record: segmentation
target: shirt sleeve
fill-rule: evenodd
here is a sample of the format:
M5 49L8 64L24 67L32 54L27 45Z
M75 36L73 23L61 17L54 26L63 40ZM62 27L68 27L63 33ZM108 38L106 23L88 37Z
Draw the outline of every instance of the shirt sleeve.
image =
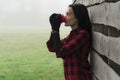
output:
M55 52L55 48L51 39L51 36L50 38L47 42L46 44L49 51L51 52ZM60 41L62 45L64 44L65 40L66 39L63 39Z
M53 47L53 42L50 40L48 40L46 44L49 51L51 52L55 52L54 45Z
M87 43L89 39L89 35L86 31L82 30L84 31L79 32L75 37L66 44L61 47L59 51L56 55L58 58L63 58L69 55L73 55L76 54L77 51L80 50L80 47L85 46Z

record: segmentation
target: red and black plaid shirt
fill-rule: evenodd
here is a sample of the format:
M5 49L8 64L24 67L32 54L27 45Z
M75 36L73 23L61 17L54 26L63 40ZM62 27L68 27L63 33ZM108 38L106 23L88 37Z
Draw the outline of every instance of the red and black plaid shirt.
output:
M88 56L90 48L90 37L88 32L82 29L78 28L74 30L70 32L70 33L65 39L61 40L62 47L60 49L58 53L56 53L56 55L58 58L62 58L63 60L64 68L65 80L91 80L91 77L89 71L90 73L90 65L88 61ZM55 50L53 44L51 40L48 40L47 42L47 46L49 50L49 51L54 52L55 52Z

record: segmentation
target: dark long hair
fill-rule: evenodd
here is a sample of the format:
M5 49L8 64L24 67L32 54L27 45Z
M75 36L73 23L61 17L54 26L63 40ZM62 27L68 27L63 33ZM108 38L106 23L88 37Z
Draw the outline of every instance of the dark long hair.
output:
M72 4L68 6L71 7L74 13L74 14L78 21L78 26L83 29L87 31L88 31L88 32L90 35L91 45L92 43L92 24L91 24L88 12L87 7L82 4L78 3L74 3L76 4Z

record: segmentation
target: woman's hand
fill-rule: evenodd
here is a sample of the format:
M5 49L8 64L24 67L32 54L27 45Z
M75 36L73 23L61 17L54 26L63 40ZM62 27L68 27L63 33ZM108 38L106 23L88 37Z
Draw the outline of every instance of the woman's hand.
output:
M59 31L59 30L61 23L62 19L61 14L54 13L50 16L49 20L53 31Z

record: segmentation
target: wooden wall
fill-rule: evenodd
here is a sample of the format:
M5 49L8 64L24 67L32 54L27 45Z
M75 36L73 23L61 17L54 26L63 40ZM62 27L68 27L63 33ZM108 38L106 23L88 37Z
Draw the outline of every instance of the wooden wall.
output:
M93 76L93 80L120 80L120 0L75 0L75 3L81 3L87 6L88 10L89 10L89 14L93 27L93 49L91 55L90 60L92 67Z

